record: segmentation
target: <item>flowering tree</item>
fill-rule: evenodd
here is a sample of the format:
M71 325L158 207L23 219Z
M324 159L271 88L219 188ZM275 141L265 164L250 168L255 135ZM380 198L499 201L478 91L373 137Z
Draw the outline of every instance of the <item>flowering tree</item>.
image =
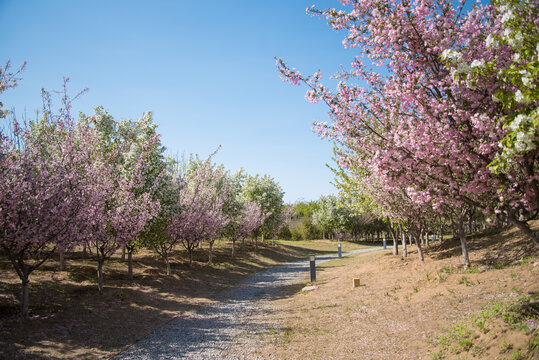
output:
M285 229L289 229L289 227L292 222L292 218L294 214L294 206L289 204L284 207L279 216L278 226L275 230L274 237L275 239L275 236L280 236Z
M318 202L320 207L315 211L313 212L312 217L313 223L322 228L324 240L326 238L326 234L331 234L337 230L345 229L349 223L351 214L348 209L338 204L338 200L336 196L330 195L328 196L321 196Z
M22 128L14 118L12 139L4 138L0 144L0 234L0 245L10 260L22 283L21 306L21 314L23 318L29 318L28 308L29 300L28 287L30 274L45 262L58 249L65 251L80 242L87 233L79 225L87 203L85 170L89 167L88 152L93 144L85 139L81 141L77 138L70 114L70 100L64 95L63 105L58 115L54 115L45 102L43 118L31 128ZM38 125L42 129L37 137L35 129ZM45 101L49 93L44 92ZM3 83L2 88L7 88Z
M536 150L524 154L518 165L501 174L491 171L491 164L502 151L499 144L505 136L504 116L509 111L492 98L501 84L495 77L482 77L478 80L464 74L495 56L509 60L511 52L495 52L486 45L487 34L496 32L502 19L496 15L496 5L478 5L467 11L462 3L455 8L450 0L409 2L393 0L381 2L373 0L357 2L341 1L353 8L349 11L330 9L323 11L310 8L310 13L326 16L335 29L349 31L344 45L360 52L352 64L352 69L337 76L342 79L335 95L320 83L321 75L303 76L278 59L278 65L284 79L294 84L304 83L311 87L306 96L312 103L322 99L328 104L333 123L317 123L316 128L321 135L333 138L340 148L338 163L343 169L356 168L375 178L382 190L390 190L396 186L404 187L412 202L439 210L443 205L455 208L478 207L485 212L504 211L516 223L523 224L514 215L520 212L533 213L537 208L538 190L536 174L538 157ZM370 58L371 64L365 65L362 58ZM534 234L528 231L528 235L536 241ZM461 218L466 211L458 211Z
M448 65L454 73L456 82L466 77L471 79L472 84L480 83L487 79L495 78L498 86L493 89L492 100L501 104L507 110L501 120L507 132L500 145L502 152L498 154L492 166L493 170L500 171L513 167L525 160L522 155L532 152L539 146L539 89L538 85L539 71L538 53L539 54L538 10L536 1L527 2L514 0L499 0L491 2L496 6L493 14L497 26L485 39L485 46L493 52L493 56L474 59L468 68L462 64L462 59L457 51L446 50L445 57L448 61Z
M234 174L227 176L228 187L230 191L229 192L223 207L223 210L229 218L229 221L224 230L224 236L225 236L232 241L231 257L235 257L235 248L236 242L240 237L242 230L242 224L244 217L243 212L244 206L241 200L240 196L243 182L245 178L245 175L242 169L241 169Z
M168 228L171 220L179 211L178 197L179 195L179 185L176 179L177 176L176 161L170 158L165 160L165 173L162 177L153 195L160 203L160 210L158 214L149 221L139 236L143 246L149 247L155 250L165 262L167 275L171 275L170 259L170 255L172 251L178 243L179 239L170 235Z
M241 196L244 201L256 202L262 210L264 219L262 226L256 229L254 234L256 247L257 249L257 236L259 232L262 236L262 240L263 242L265 233L273 233L279 224L279 215L284 207L283 198L284 193L278 183L268 175L261 176L257 174L254 176L247 176L243 185Z
M138 197L149 194L152 201L157 202L164 200L170 178L166 176L167 172L167 164L163 154L165 150L159 139L160 135L156 132L157 125L153 123L152 113L148 112L143 115L138 121L122 121L118 127L118 131L124 139L125 143L130 144L128 152L124 153L122 157L121 172L124 179L129 180L136 176L140 177L137 185L131 191ZM141 240L139 235L126 243L125 246L128 256L128 275L129 279L133 279L132 262L132 255L141 245ZM139 163L142 156L146 159L143 163Z
M259 204L253 201L246 200L243 205L242 214L242 218L239 229L238 233L238 237L242 238L242 250L245 250L245 238L252 236L263 225L265 220L271 215L271 213L265 212ZM256 250L257 248L257 243L255 242Z
M189 256L189 266L192 267L193 251L198 244L205 239L210 239L210 247L213 243L213 240L222 233L230 220L223 211L227 190L226 183L223 179L225 174L212 163L211 156L205 161L200 163L192 159L190 166L185 172L185 177L179 179L180 185L178 200L179 212L172 219L168 228L169 235L175 241L180 242L187 251Z
M103 290L103 264L109 258L121 247L133 242L149 220L159 212L160 205L158 201L152 201L150 193L141 190L147 180L144 175L144 170L151 154L151 144L157 141L154 137L147 146L142 146L133 168L129 173L123 160L127 144L114 134L114 119L100 108L97 107L95 116L89 117L83 115L80 120L79 129L81 137L94 139L94 150L91 155L92 161L92 166L87 173L89 198L85 214L86 218L84 223L89 227L92 235L85 238L88 250L97 263L97 275L99 292Z

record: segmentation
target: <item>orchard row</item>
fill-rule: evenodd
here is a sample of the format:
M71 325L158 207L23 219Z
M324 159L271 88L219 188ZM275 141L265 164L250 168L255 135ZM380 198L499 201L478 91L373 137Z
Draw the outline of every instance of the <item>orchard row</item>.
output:
M337 184L345 201L358 214L373 214L385 220L395 241L399 240L398 232L412 234L420 250L420 239L442 218L450 219L461 239L464 266L469 266L464 225L466 219L479 212L492 222L508 221L520 228L538 246L539 240L527 223L539 214L539 31L538 0L494 0L486 4L470 4L450 0L432 1L369 0L359 1L342 0L344 10L308 8L310 14L326 18L332 27L347 34L343 43L356 55L349 69L336 75L340 81L336 91L332 92L321 83L321 72L306 77L279 58L277 64L284 81L309 87L305 98L312 102L323 101L328 105L331 122L316 123L317 133L335 142Z
M269 236L279 232L291 214L284 208L282 188L269 176L249 175L241 170L233 174L213 161L214 154L205 160L193 155L183 161L166 157L151 114L147 113L138 120L117 121L100 106L91 116L81 114L76 121L71 114L71 104L65 84L61 108L57 113L51 110L51 95L43 91L44 106L41 118L27 124L21 124L11 115L11 129L0 132L0 247L10 260L22 283L21 312L23 317L28 317L28 287L31 273L57 252L61 260L78 246L83 246L97 265L97 283L100 292L103 288L103 264L121 247L128 253L128 276L132 278L132 253L142 247L153 249L162 257L170 274L169 254L179 245L188 252L190 266L194 249L204 241L209 245L209 261L212 261L212 247L216 239L226 237L233 242L251 236ZM18 73L9 73L9 64L0 71L0 92L16 85ZM9 113L4 111L0 114L4 117Z

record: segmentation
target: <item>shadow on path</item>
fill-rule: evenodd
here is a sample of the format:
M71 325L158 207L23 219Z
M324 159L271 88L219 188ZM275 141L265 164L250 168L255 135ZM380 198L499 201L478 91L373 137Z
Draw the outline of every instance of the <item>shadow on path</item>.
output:
M168 324L114 358L115 360L128 359L241 359L252 358L247 349L256 347L262 340L253 335L260 334L274 326L271 321L271 316L255 316L260 314L271 315L269 301L285 296L290 296L292 290L298 291L302 285L300 281L309 273L309 258L271 268L251 276L243 281L236 287L221 294L216 303L205 306L196 311L185 313L175 318ZM337 254L329 254L316 257L317 264L338 258ZM351 251L341 254L345 256L352 254L380 250L384 247L377 247Z

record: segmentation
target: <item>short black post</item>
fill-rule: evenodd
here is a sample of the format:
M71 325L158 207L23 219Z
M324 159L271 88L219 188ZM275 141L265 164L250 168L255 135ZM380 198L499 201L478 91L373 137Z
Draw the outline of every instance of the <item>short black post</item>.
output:
M342 258L341 245L339 242L338 247L338 258Z
M315 255L313 254L314 255L310 255L310 272L311 282L315 282L316 281L316 277L315 260Z

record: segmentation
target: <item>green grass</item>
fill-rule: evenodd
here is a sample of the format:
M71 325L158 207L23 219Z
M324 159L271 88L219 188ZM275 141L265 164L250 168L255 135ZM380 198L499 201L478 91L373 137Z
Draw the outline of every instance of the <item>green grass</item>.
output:
M486 351L486 347L478 341L474 329L477 329L485 334L496 328L488 324L495 318L500 319L506 324L511 327L519 330L528 335L532 334L532 330L529 327L529 320L533 319L537 321L537 316L539 309L537 302L539 298L539 293L534 293L530 295L521 296L508 303L497 302L489 305L484 310L473 316L469 322L463 323L459 323L447 329L437 336L438 343L441 348L438 352L431 355L431 359L444 359L446 351L454 354L467 353L475 357L479 356ZM539 346L539 336L533 336L530 341L527 352L520 349L513 350L513 345L505 339L499 346L499 353L507 353L512 350L511 359L526 359L526 353L529 354ZM459 283L468 285L468 281L464 275Z

